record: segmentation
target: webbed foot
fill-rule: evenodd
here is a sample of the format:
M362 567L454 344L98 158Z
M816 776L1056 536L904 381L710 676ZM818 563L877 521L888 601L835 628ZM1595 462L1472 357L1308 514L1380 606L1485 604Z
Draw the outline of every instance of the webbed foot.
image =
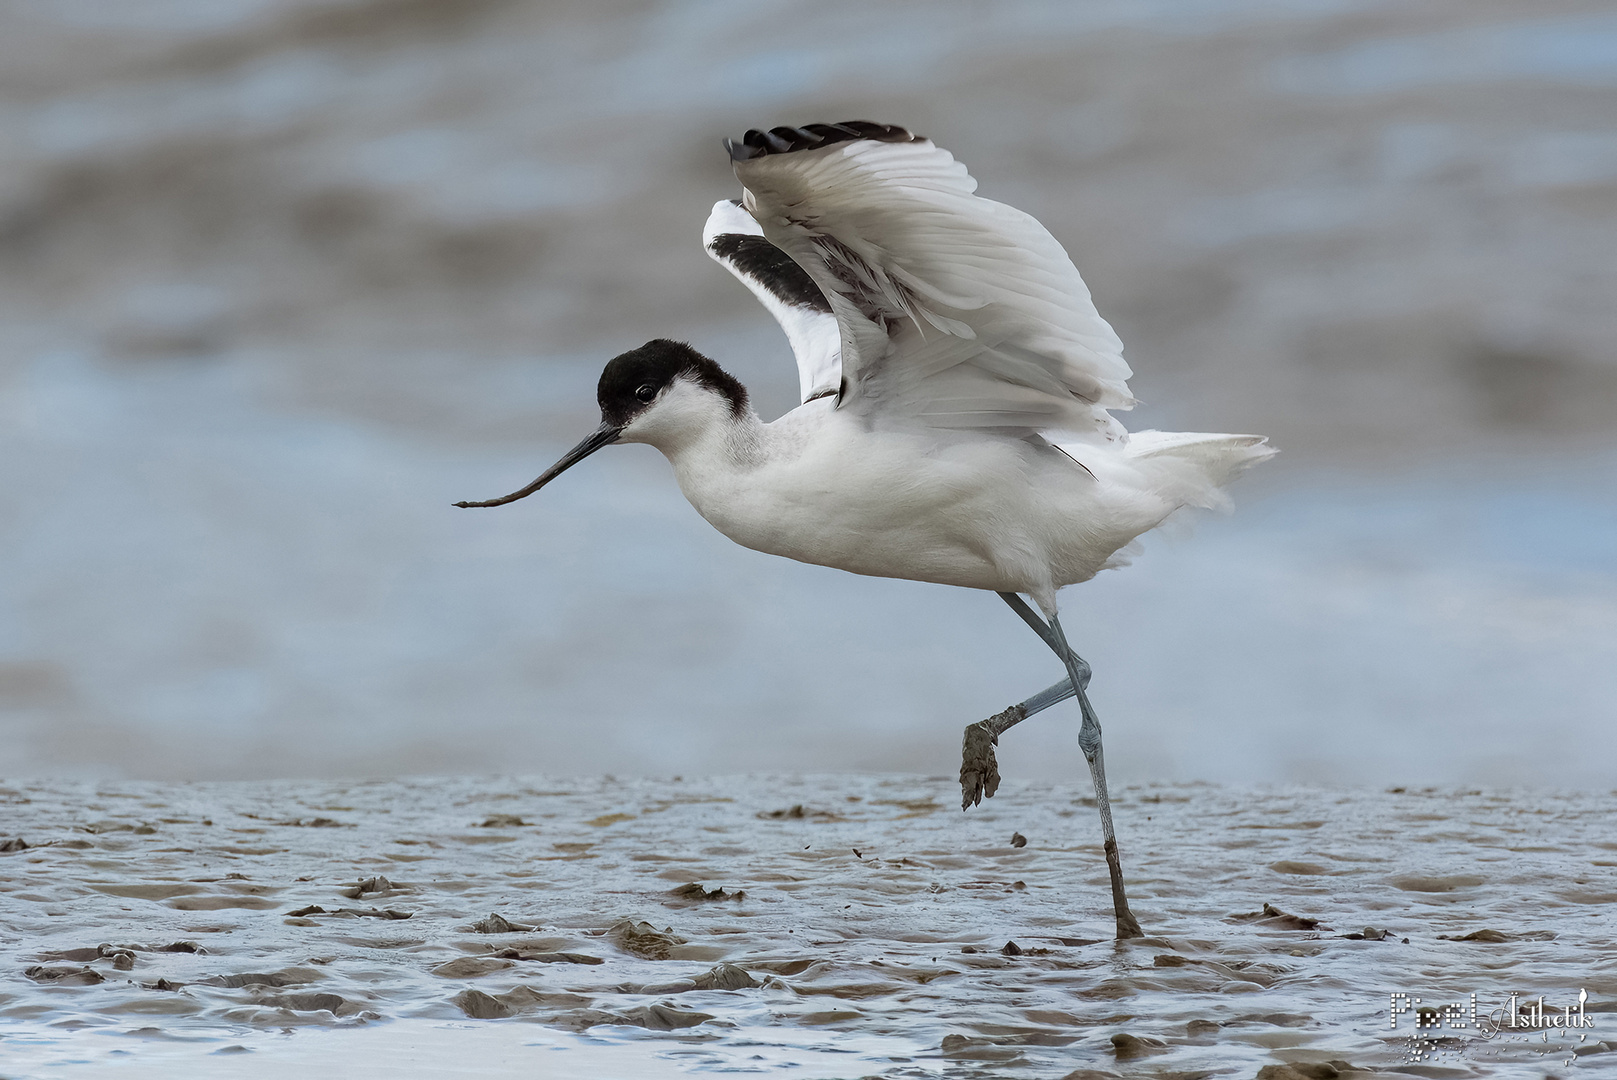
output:
M984 798L991 798L996 792L1001 780L994 749L999 733L1021 719L1020 706L1013 706L1000 714L966 727L963 736L960 782L962 789L962 811L978 804Z
M996 791L1000 780L994 749L996 738L983 721L965 727L962 749L962 763L959 776L962 790L962 810L978 805L984 797L992 797Z

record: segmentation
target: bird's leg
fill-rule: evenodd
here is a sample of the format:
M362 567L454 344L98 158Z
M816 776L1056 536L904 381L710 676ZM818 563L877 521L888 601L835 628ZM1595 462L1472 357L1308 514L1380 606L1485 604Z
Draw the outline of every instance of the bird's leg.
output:
M1074 683L1069 669L1069 676L1029 699L983 721L968 726L964 731L960 777L962 789L962 809L979 804L982 798L994 796L1000 780L994 751L999 735L1024 719L1074 695L1074 686L1087 687L1091 671L1083 659L1072 656L1079 669L1078 683ZM1067 664L1070 650L1064 649L1047 624L1016 593L1000 592L1001 597Z
M1087 663L1075 655L1066 646L1064 638L1059 636L1017 593L1001 592L997 593L1012 609L1070 668L1072 662L1076 662L1082 674L1081 681L1084 686L1088 684L1090 677L1090 669Z
M1104 767L1101 727L1084 689L1089 680L1090 667L1074 654L1068 646L1058 618L1053 614L1047 627L1054 640L1046 639L1064 660L1082 712L1083 720L1079 735L1079 744L1089 766L1102 825L1105 857L1108 865L1118 939L1141 938L1143 934L1128 905L1112 820Z
M1022 721L1074 695L1071 679L1067 677L1026 700L982 721L967 726L964 732L960 776L964 810L995 794L1000 780L994 748L1000 735Z
M1057 619L1047 624L1015 593L998 594L1050 647L1068 668L1068 677L1021 703L966 728L963 740L963 757L960 777L963 794L963 810L996 792L1000 778L993 749L1000 734L1030 716L1072 696L1078 696L1083 719L1078 741L1090 768L1103 829L1104 851L1111 881L1118 939L1142 937L1142 931L1128 906L1105 778L1100 725L1085 692L1091 677L1091 667L1070 649Z

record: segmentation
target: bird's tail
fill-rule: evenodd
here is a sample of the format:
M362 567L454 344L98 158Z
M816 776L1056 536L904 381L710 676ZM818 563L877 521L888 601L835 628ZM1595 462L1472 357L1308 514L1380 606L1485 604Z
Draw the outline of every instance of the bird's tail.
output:
M1127 452L1141 470L1149 474L1159 492L1177 505L1224 509L1230 501L1222 489L1248 467L1271 457L1277 452L1263 436L1236 434L1148 431L1130 433Z

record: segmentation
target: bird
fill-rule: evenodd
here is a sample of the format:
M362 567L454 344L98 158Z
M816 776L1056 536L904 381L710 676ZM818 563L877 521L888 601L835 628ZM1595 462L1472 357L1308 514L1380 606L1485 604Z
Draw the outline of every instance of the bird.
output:
M1261 435L1128 431L1113 414L1136 405L1119 337L1097 311L1087 287L1064 247L1031 215L975 194L977 183L950 153L901 126L857 121L749 130L739 141L723 140L743 195L716 203L703 229L704 250L749 288L784 329L797 362L801 403L772 422L760 420L742 383L687 343L658 338L610 359L597 384L601 424L533 482L505 497L455 506L496 507L529 496L606 445L646 443L663 452L686 499L722 535L753 550L856 573L997 592L1064 664L1065 677L1046 691L966 730L962 765L963 807L993 794L999 780L991 749L1005 728L1065 697L1077 697L1082 717L1078 741L1094 784L1119 939L1142 936L1127 899L1105 777L1101 727L1086 694L1091 668L1071 650L1058 617L1057 592L1130 560L1138 537L1184 508L1224 506L1224 487L1242 471L1276 452Z

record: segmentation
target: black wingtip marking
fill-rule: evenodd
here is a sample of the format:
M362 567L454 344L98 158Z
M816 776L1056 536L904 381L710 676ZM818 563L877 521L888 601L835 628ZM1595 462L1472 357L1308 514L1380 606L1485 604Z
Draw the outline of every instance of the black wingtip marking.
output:
M732 266L740 273L760 284L784 304L827 313L832 311L831 304L809 275L783 251L762 237L735 233L723 233L714 237L707 247L715 256Z
M867 139L895 143L921 141L920 137L901 127L860 120L852 120L833 124L808 124L798 128L778 127L766 131L754 129L747 132L739 143L725 138L725 144L733 161L745 161L769 155L814 149L837 143Z

